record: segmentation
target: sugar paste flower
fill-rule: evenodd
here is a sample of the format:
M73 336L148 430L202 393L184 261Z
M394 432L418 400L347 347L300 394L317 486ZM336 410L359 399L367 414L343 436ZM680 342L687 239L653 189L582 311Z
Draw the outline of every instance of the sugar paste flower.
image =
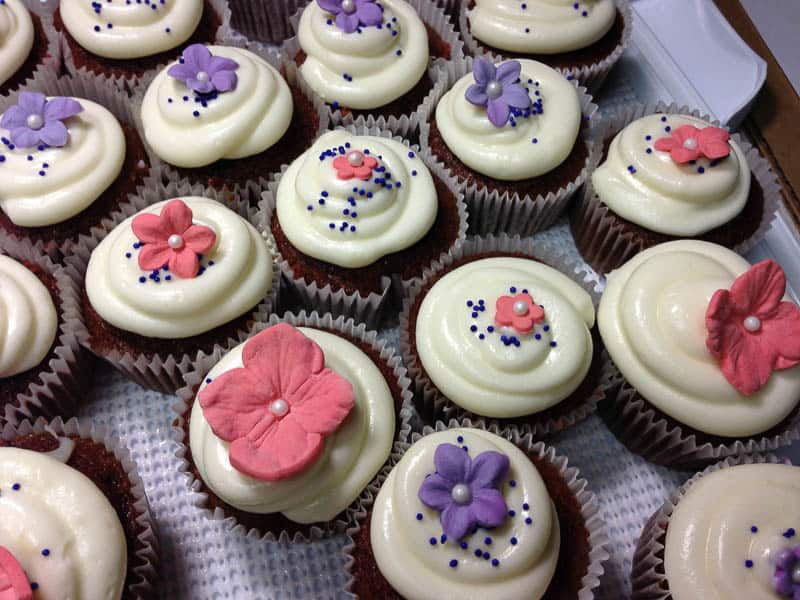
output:
M9 130L9 136L13 144L21 148L30 148L42 144L54 147L62 147L67 143L69 136L68 131L63 121L83 111L79 102L71 98L58 97L48 100L44 94L33 92L22 92L19 96L17 105L11 107L5 112L0 120L0 127Z
M777 560L773 577L773 583L775 592L781 596L796 600L800 599L800 545L793 548L787 548L781 551Z
M5 548L0 545L0 599L5 600L32 600L33 596L33 592L23 569L15 557Z
M336 16L335 21L337 27L347 33L352 33L357 30L360 26L376 26L382 23L383 13L381 7L376 4L374 0L317 0L319 7L323 10L331 14Z
M512 108L523 109L530 107L531 102L528 92L519 82L521 65L518 61L512 60L503 63L496 67L493 63L484 58L476 58L473 64L473 75L476 83L469 86L465 93L466 100L475 105L486 108L489 120L496 127L503 127L508 121Z
M660 151L670 152L670 156L674 162L681 164L703 157L713 160L721 159L729 155L730 151L728 131L717 127L709 126L702 129L698 129L690 125L684 125L672 132L671 137L659 138L655 143L655 148Z
M544 321L544 310L534 302L533 298L527 293L521 293L514 296L502 296L497 299L496 304L496 309L495 322L501 326L511 327L519 333L531 333L536 323Z
M765 260L756 264L735 280L730 290L716 290L707 308L705 320L707 331L706 346L710 353L720 361L720 367L727 380L744 395L752 395L767 383L772 371L790 368L800 363L800 308L791 302L781 300L785 293L786 281L785 274L779 265L771 260Z
M196 277L199 269L199 254L207 253L216 243L216 234L210 227L192 224L192 210L182 200L174 199L163 206L160 215L145 213L137 215L132 222L132 230L143 245L138 256L138 264L141 269L147 271L159 269L165 265L177 276L184 279Z
M227 92L235 89L237 84L237 76L235 72L239 66L237 62L231 59L212 55L209 49L201 44L194 44L187 47L183 52L181 61L169 68L168 75L183 82L193 91L204 94L214 92Z
M372 171L379 163L376 159L358 150L347 151L347 154L338 156L333 162L333 166L336 170L338 179L346 180L355 178L366 181L371 177Z
M499 489L509 469L509 460L506 455L493 451L482 452L473 461L468 452L456 445L445 443L436 448L434 458L436 472L425 478L418 492L419 499L427 506L440 512L440 522L446 537L458 541L477 527L496 527L503 522L507 514L506 502Z
M288 324L281 323L263 331L246 343L242 354L243 368L230 370L213 380L200 394L200 403L205 417L215 435L230 443L229 454L231 465L241 472L259 480L274 481L290 478L306 469L318 458L324 447L324 438L337 430L354 406L354 393L350 383L331 369L324 368L324 353L316 343Z

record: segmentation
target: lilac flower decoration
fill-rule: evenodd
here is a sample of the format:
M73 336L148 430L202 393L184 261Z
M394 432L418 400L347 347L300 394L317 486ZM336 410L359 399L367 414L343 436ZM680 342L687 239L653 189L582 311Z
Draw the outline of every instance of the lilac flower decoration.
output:
M237 76L235 72L239 66L237 62L231 59L213 55L207 47L201 44L192 44L183 51L182 61L169 68L168 75L183 82L188 87L194 91L203 94L210 93L214 91L223 92L234 90L237 84Z
M781 596L795 600L800 600L800 545L793 548L786 548L779 554L774 573L773 580L775 592Z
M524 109L530 106L531 102L528 92L519 82L521 67L519 61L511 60L496 66L486 58L476 58L473 64L473 74L476 83L469 86L465 94L466 99L472 104L486 108L489 120L496 127L502 127L507 123L511 112L511 108Z
M375 4L375 0L317 0L318 5L325 11L336 16L335 22L337 27L347 33L352 33L357 30L359 26L375 26L381 24L383 16L383 12L380 6Z
M62 147L67 143L69 135L66 127L62 121L81 112L83 108L78 101L71 98L59 97L48 100L44 94L31 92L22 92L19 96L17 105L11 107L5 112L0 120L0 128L9 130L9 136L14 145L20 148L29 148L44 144L53 147Z
M436 448L434 459L436 472L425 479L418 493L420 500L427 506L440 512L440 522L447 537L455 541L459 540L479 526L484 527L496 527L503 522L507 514L506 502L498 489L509 470L509 458L500 452L489 451L479 454L473 461L468 452L456 445L444 443Z

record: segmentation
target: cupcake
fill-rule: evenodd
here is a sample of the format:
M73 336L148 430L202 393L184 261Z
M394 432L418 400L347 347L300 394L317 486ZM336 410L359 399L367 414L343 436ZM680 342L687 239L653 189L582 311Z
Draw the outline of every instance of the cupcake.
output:
M306 308L343 314L373 323L379 319L391 287L399 291L425 268L463 240L466 228L464 209L457 186L445 175L443 166L433 162L427 153L416 151L386 130L354 128L325 133L285 170L264 195L261 225L270 228L274 236L282 270L299 294Z
M0 486L4 495L0 507L0 580L5 598L110 600L152 598L157 564L155 529L142 483L128 454L104 431L88 422L73 420L64 423L59 419L49 424L40 419L33 425L26 421L15 428L6 426L0 439Z
M743 253L757 242L771 222L780 191L768 164L753 147L738 135L731 135L685 109L659 104L654 110L640 106L610 118L599 126L598 137L604 138L603 161L592 174L591 181L571 212L571 225L576 244L583 257L600 273L609 272L645 248L676 239L689 238L716 243Z
M758 456L726 460L695 476L672 495L645 525L634 556L632 578L633 598L637 600L682 600L698 598L746 598L750 600L778 600L796 598L800 592L800 540L800 467L779 463L775 456Z
M473 598L486 597L510 599L593 598L607 554L603 548L606 538L594 495L586 489L586 482L554 450L526 437L511 441L482 429L469 428L469 420L466 427L453 427L427 433L409 448L384 481L367 521L353 535L350 591L363 598L423 600L454 597Z
M0 98L18 88L34 77L36 73L44 68L56 68L59 63L60 55L57 40L48 33L52 25L49 18L30 11L28 6L34 7L34 2L27 2L23 0L3 0L0 4Z
M604 411L612 429L631 449L658 463L683 466L715 460L739 453L774 449L798 437L800 386L800 309L784 295L786 279L779 265L770 259L753 265L726 248L705 242L682 240L648 248L609 275L598 311L598 323L603 342L619 373Z
M187 387L181 390L175 432L184 459L183 470L189 473L197 504L216 519L227 518L229 526L272 539L307 541L352 525L378 487L372 482L387 461L393 461L393 442L406 439L408 413L401 408L410 397L401 361L387 345L376 342L375 333L346 320L301 313L298 317L288 314L283 321L273 318L270 325L227 353L203 357L186 377Z
M562 212L573 193L584 181L594 153L593 147L581 126L583 115L588 119L597 108L581 88L544 64L529 60L510 60L496 66L485 58L466 60L448 67L450 89L440 98L428 121L422 124L420 138L423 147L428 147L437 159L447 165L451 172L464 187L470 218L470 230L479 233L516 233L527 235L550 226Z

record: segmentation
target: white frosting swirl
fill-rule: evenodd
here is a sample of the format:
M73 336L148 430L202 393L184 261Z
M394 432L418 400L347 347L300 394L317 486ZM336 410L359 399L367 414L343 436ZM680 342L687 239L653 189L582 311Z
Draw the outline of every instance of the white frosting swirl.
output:
M592 173L592 184L600 199L616 213L628 220L653 231L676 236L697 236L733 219L744 208L749 195L751 174L744 152L734 140L729 141L731 152L729 156L715 162L701 157L694 163L678 164L672 160L669 153L656 150L654 146L656 140L666 137L685 124L701 129L711 124L697 118L683 115L669 115L653 114L634 121L623 129L610 144L606 161Z
M470 32L477 39L495 48L522 54L555 54L585 48L600 40L611 28L617 15L614 0L555 0L475 0L475 6L468 13Z
M423 367L437 388L454 403L478 415L502 418L522 416L542 411L569 396L582 382L592 363L593 346L590 330L594 323L594 309L589 294L566 276L539 262L518 258L495 257L470 262L448 273L433 285L421 302L416 321L416 347ZM530 333L522 334L510 327L500 327L495 321L497 299L503 296L515 296L527 290L535 303L544 307L544 321L536 325ZM502 337L519 339L519 346L503 342ZM486 310L479 309L481 299Z
M402 143L386 138L370 136L356 136L341 129L322 135L310 149L294 161L283 175L276 196L277 218L289 241L304 254L346 268L359 268L373 263L385 255L411 247L426 234L435 221L438 205L436 189L431 175L421 158ZM356 178L340 179L333 165L336 158L348 156L353 151L368 152L378 163L367 181Z
M83 111L65 120L69 133L68 143L64 147L20 148L9 149L8 130L0 128L0 136L4 140L0 150L5 159L0 165L0 175L4 184L0 188L0 207L16 225L24 227L38 227L62 222L78 214L94 202L118 177L125 159L126 145L123 130L113 114L100 105L85 99L73 98L83 106Z
M67 30L80 46L98 56L113 59L131 59L154 55L177 47L190 38L200 22L204 6L203 0L116 0L112 2L99 0L97 4L86 0L62 0L59 6L60 15Z
M21 0L5 0L0 6L0 86L11 78L27 59L32 48L34 40L34 29L30 15Z
M728 600L734 598L753 600L778 600L782 598L774 590L772 581L777 557L782 550L800 545L800 468L781 464L749 464L720 469L695 481L678 503L669 521L664 552L664 565L671 597L675 600ZM783 537L791 529L796 529L798 534Z
M203 480L219 497L232 506L251 513L282 513L292 521L303 523L328 521L347 508L375 476L389 456L394 438L395 426L394 400L386 381L378 368L366 354L353 344L334 334L310 328L297 329L317 343L325 353L325 365L350 382L353 388L355 403L350 415L335 433L325 439L324 449L317 460L305 471L286 480L271 482L256 480L234 469L229 462L229 444L216 436L205 418L200 404L196 401L191 412L190 429L190 444L194 462ZM207 376L212 379L231 369L242 367L242 351L245 344L241 344L224 356Z
M201 260L201 274L185 280L162 271L157 282L150 277L151 272L140 270L137 258L138 250L133 245L139 243L130 226L135 215L123 221L92 252L86 274L86 291L92 306L102 318L116 327L145 336L157 338L185 338L205 332L234 319L254 308L267 294L271 288L273 265L265 240L251 224L219 202L201 197L180 197L193 212L193 223L212 228L216 235L216 244ZM138 213L160 214L165 201L151 205Z
M0 448L0 544L11 552L23 568L29 580L38 584L33 597L42 600L80 599L85 600L115 600L121 598L127 570L127 548L124 533L114 508L91 480L78 471L42 453L14 448Z
M555 570L560 546L559 524L552 501L537 469L519 448L499 436L477 429L453 429L424 436L409 449L384 482L373 507L370 535L374 557L382 574L401 595L412 600L439 600L443 598L468 598L539 599L543 597ZM510 469L501 489L508 508L515 511L515 516L506 518L500 526L490 530L480 529L464 538L469 546L461 549L457 540L448 540L444 543L430 544L430 538L439 540L442 533L438 512L424 505L418 497L419 490L426 476L435 472L434 455L436 449L442 442L466 446L472 458L485 451L501 452L509 457ZM478 549L499 560L497 568L487 559L474 555ZM457 567L450 566L450 560L458 560ZM492 538L490 545L484 543L487 536ZM525 522L529 515L532 523Z
M425 73L429 61L427 32L424 24L411 6L402 0L381 0L380 4L383 8L383 20L381 26L360 27L361 32L346 33L336 26L334 17L322 10L316 2L309 3L302 13L299 25L298 40L307 57L300 68L301 74L312 89L328 103L336 102L351 109L371 109L385 105L402 96L416 85Z
M700 431L715 435L732 437L753 435L767 430L781 422L797 404L800 397L800 366L773 372L767 384L751 396L743 396L724 377L717 361L706 349L705 315L709 301L716 290L730 288L735 279L750 267L747 261L724 247L705 242L681 240L663 244L647 249L610 274L598 311L598 324L603 341L612 359L630 385L652 404L671 417Z
M499 180L520 180L535 177L551 171L565 160L573 149L579 132L582 113L577 89L562 74L541 63L530 60L518 60L522 67L520 81L528 90L533 103L541 103L541 115L535 108L514 119L499 129L490 122L485 108L471 104L465 97L465 92L475 81L472 73L465 75L442 98L436 107L436 124L448 148L471 169Z
M234 90L219 94L205 106L195 101L195 93L179 80L168 75L168 70L174 63L160 72L148 88L143 100L141 115L146 139L157 155L167 162L182 167L197 167L209 164L221 159L236 159L258 154L273 145L284 135L290 124L293 108L292 96L287 84L276 70L262 58L244 49L221 46L207 46L213 55L234 60L240 66L236 70L237 84Z
M49 292L42 282L19 262L6 256L0 255L0 378L7 377L23 372L39 364L47 355L56 337L58 326L57 312Z

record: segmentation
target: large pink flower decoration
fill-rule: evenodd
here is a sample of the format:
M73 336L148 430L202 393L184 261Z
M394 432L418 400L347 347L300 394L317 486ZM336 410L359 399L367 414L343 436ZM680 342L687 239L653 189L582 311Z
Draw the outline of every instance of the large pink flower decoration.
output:
M20 564L14 556L5 548L0 545L0 600L32 600L33 594L31 587L25 574Z
M514 296L502 296L496 300L496 310L495 321L498 325L503 326L511 327L519 333L531 333L536 323L544 321L544 310L534 302L533 298L527 293L521 293Z
M660 151L670 152L670 156L674 162L681 164L703 157L713 160L720 159L729 155L730 151L728 131L717 127L709 126L702 129L698 129L690 125L684 125L672 132L671 137L661 138L655 141L655 148Z
M748 271L735 280L730 290L717 290L712 297L706 312L707 348L712 355L720 361L721 370L728 381L744 395L752 395L767 383L772 371L790 368L800 363L800 309L795 304L782 300L785 293L786 279L781 267L773 260L765 260L751 267Z
M373 170L379 163L376 159L358 150L350 150L345 155L341 155L334 159L333 166L336 170L338 179L346 180L354 178L362 180L366 180L370 178Z
M137 215L132 222L132 230L143 245L138 256L138 264L142 270L154 270L166 265L176 275L181 278L192 278L197 275L199 268L199 256L212 248L216 241L216 233L209 227L192 224L192 210L181 200L175 199L168 202L162 209L160 215L145 213Z
M324 353L317 344L290 325L282 323L265 330L246 343L242 355L243 367L228 371L213 380L200 394L199 398L203 413L215 435L230 443L229 454L231 465L242 473L263 481L276 481L292 477L309 467L322 453L324 437L333 433L342 424L354 405L354 396L351 384L337 373L324 367Z

